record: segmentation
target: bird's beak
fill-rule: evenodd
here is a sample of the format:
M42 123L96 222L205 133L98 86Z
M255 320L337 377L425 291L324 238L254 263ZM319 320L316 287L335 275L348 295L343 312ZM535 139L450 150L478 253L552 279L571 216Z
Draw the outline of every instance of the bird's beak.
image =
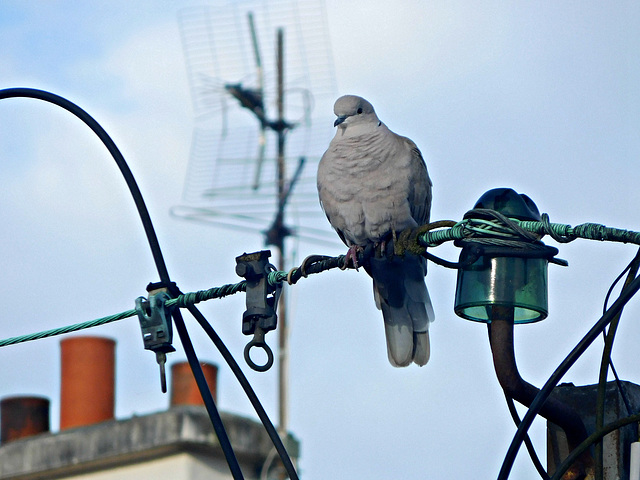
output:
M347 117L345 116L338 116L334 123L334 127L336 127L345 121Z

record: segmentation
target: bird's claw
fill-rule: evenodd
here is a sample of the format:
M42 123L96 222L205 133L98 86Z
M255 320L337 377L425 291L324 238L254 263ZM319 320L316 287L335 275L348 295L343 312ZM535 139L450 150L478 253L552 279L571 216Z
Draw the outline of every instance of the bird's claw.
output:
M385 256L386 254L386 250L387 244L385 240L383 240L377 245L379 246L380 256Z
M360 266L357 257L359 252L363 252L363 247L357 245L353 245L349 247L349 248L345 256L345 260L342 269L348 268L350 260L357 272Z

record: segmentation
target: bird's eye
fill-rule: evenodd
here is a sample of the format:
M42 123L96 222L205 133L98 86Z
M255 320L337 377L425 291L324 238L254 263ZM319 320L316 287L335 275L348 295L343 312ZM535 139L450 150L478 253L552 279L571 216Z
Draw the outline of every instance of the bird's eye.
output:
M362 114L363 110L362 108L358 108L357 113L358 114Z

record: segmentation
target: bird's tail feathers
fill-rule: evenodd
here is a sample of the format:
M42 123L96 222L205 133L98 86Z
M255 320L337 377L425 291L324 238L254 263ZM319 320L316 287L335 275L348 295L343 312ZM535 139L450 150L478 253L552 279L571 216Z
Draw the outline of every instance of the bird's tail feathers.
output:
M422 257L405 255L405 257L393 257L389 259L372 259L370 273L374 281L373 287L376 304L383 314L388 355L391 365L399 367L407 366L412 362L422 366L428 362L430 354L430 346L428 330L429 324L435 317L429 294L425 282L426 266Z

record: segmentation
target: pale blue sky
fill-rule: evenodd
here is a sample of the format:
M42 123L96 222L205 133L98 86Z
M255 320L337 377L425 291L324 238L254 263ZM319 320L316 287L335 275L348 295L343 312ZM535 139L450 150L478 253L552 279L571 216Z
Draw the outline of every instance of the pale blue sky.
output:
M528 194L554 222L575 224L590 221L633 230L639 230L640 84L640 5L635 2L469 2L327 1L327 17L339 94L358 93L371 101L381 119L395 132L411 137L424 153L434 185L433 219L460 219L485 190L504 185ZM291 429L303 444L299 470L306 480L334 478L495 478L514 430L492 368L485 328L454 316L455 273L432 264L427 280L438 318L432 327L432 360L423 368L394 369L387 364L381 317L373 303L370 281L364 273L334 271L310 278L291 289ZM55 91L82 106L104 126L124 153L145 195L172 277L185 292L235 282L234 257L263 247L261 237L178 221L169 216L169 208L180 202L194 123L177 20L178 9L203 2L4 1L0 5L1 87L33 87ZM3 338L76 322L130 309L148 282L158 280L134 208L115 166L88 129L67 114L29 99L0 101L0 157L2 161L2 287L6 298L1 328ZM598 317L607 288L635 253L635 247L583 241L558 246L569 267L550 266L550 318L516 330L516 352L524 379L539 386ZM117 414L118 418L165 409L168 399L160 393L154 355L143 350L135 318L88 332L118 339ZM0 349L0 396L35 393L51 397L53 424L58 427L59 338ZM240 332L243 296L207 302L202 309L239 360L247 339ZM622 378L640 383L637 367L638 307L635 299L624 314L613 357ZM220 364L220 408L252 416L251 407L208 340L189 322L200 357ZM577 384L596 383L599 365L599 344L564 378ZM247 374L275 422L275 373ZM299 243L295 247L298 262L310 253L342 254L339 244L332 248ZM535 478L525 452L520 452L514 478ZM534 424L534 440L544 458L544 421ZM334 119L330 104L320 105L313 114L331 125ZM453 260L458 252L449 244L433 252ZM185 358L180 348L168 361Z

